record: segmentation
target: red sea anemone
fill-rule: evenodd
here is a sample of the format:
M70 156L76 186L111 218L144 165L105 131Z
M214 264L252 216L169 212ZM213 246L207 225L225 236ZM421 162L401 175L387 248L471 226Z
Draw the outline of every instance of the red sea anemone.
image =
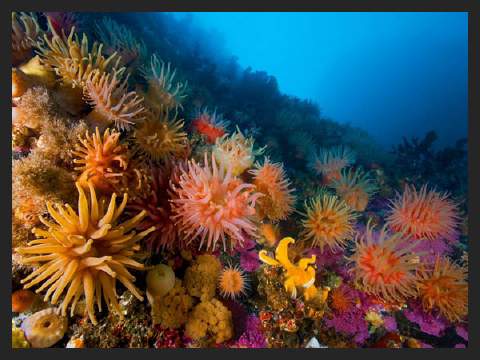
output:
M193 128L199 133L204 136L208 143L213 144L216 142L217 138L221 138L222 136L226 134L226 129L227 123L221 119L222 118L215 113L211 114L206 110L204 110L199 114L198 114L192 122Z
M193 160L188 162L188 169L182 171L178 185L173 187L177 198L172 200L174 219L186 239L190 242L200 239L200 249L205 243L207 249L214 249L221 239L225 250L229 239L231 249L244 243L245 235L251 236L255 235L257 228L254 223L255 207L255 202L262 194L254 192L254 185L243 183L240 179L233 177L231 167L226 168L222 166L218 167L214 156L212 155L210 167L207 154L205 153L204 165L200 166Z
M386 231L386 227L383 227L379 234L374 234L369 220L364 235L356 237L356 247L354 253L349 259L353 264L352 270L356 280L366 293L375 295L388 302L402 302L408 297L417 295L417 291L416 286L418 282L415 272L418 266L419 261L418 256L410 251L410 247L403 246L405 240L401 233L390 234Z
M449 199L447 193L442 194L433 190L428 191L426 185L422 186L419 192L414 186L406 185L403 194L397 194L397 198L392 202L390 212L387 218L387 224L393 231L402 231L417 240L422 239L434 240L441 238L451 241L455 240L457 234L456 229L459 223L459 218L457 206L453 201Z

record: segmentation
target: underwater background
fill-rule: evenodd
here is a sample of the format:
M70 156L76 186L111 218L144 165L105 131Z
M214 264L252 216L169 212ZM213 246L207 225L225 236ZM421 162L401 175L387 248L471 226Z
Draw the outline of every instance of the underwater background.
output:
M242 348L356 348L363 347L390 348L468 347L467 68L467 15L463 13L42 13L14 12L12 20L12 347L172 348L193 347Z

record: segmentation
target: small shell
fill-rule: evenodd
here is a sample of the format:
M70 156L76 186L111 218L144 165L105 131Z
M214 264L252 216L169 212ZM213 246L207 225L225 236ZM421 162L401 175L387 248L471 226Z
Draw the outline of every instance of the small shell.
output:
M57 313L56 309L50 308L35 313L24 320L21 327L25 334L25 336L33 348L47 348L52 346L61 339L62 339L67 329L67 319Z

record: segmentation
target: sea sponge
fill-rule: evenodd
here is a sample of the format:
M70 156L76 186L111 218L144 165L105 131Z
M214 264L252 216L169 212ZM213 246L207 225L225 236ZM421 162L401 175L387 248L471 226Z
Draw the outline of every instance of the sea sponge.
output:
M411 252L411 246L405 246L405 239L403 233L397 233L389 234L384 225L379 234L375 234L369 220L364 235L356 235L354 253L349 259L353 266L352 271L355 279L359 285L365 292L375 295L388 302L403 302L409 297L413 297L417 296L417 289L418 279L416 275L416 271L419 265L419 259L417 254Z
M22 323L21 327L25 334L25 336L33 348L47 348L52 346L62 339L67 329L68 322L66 318L60 315L56 309L52 308L49 308L35 313L26 318Z
M205 337L211 338L217 345L231 339L233 336L233 332L232 313L218 300L214 298L208 301L203 301L196 305L190 315L185 327L185 335L195 340L199 340Z
M230 265L222 269L218 281L218 287L221 295L226 298L230 298L234 299L244 294L248 288L247 278L244 272L237 266Z
M200 298L203 302L209 300L215 296L218 277L222 268L219 260L214 255L203 254L205 255L199 255L191 265L185 270L184 283L187 290L190 295Z
M424 309L428 311L437 310L446 318L452 322L457 322L462 320L468 313L468 292L467 273L466 269L453 263L446 257L437 257L434 264L430 265L422 265L419 271L419 281L418 286L419 296L422 302Z
M176 329L184 325L189 317L189 312L193 305L193 298L187 293L180 280L176 278L174 287L164 296L155 298L152 305L152 318L153 324L158 324L165 328Z
M174 82L176 70L172 71L170 63L166 64L153 53L149 66L149 67L142 69L143 75L148 85L147 93L144 96L146 104L153 110L159 112L164 107L172 109L182 108L182 103L186 96L187 83L178 82Z
M168 293L175 285L175 274L170 266L163 264L159 264L150 269L147 273L146 280L148 292L155 297L162 297Z
M15 326L15 322L12 318L12 348L30 348L30 345L26 339L24 333L22 329Z
M309 162L309 167L315 171L318 174L323 176L324 184L329 184L334 180L340 179L342 169L352 164L355 160L355 156L351 150L346 147L338 146L339 147L328 148L320 148L318 152L313 154Z
M217 163L226 168L230 165L233 176L238 176L248 169L252 167L254 163L255 156L262 154L264 149L253 149L254 141L253 137L246 138L237 127L237 131L230 136L225 135L217 139L212 151Z
M38 131L50 125L49 120L57 116L57 110L55 104L52 100L50 94L46 88L42 86L35 86L35 87L27 89L16 103L16 114L14 126L25 127Z
M372 181L368 173L364 172L360 167L355 170L350 169L341 171L341 175L339 178L332 181L332 187L334 187L338 195L346 202L348 206L356 211L361 212L365 210L371 197L379 189Z
M263 164L256 163L255 168L249 171L254 176L253 183L256 187L256 190L265 195L257 200L257 210L260 218L266 217L272 221L277 221L286 219L294 210L293 206L295 202L295 197L292 193L294 189L289 188L290 184L285 171L281 163L271 163L266 157Z
M150 111L145 120L138 124L133 133L133 140L135 148L139 153L154 161L165 161L178 156L182 155L185 151L188 143L187 136L183 129L184 124L183 119L177 119L177 113L172 116L168 109L163 108L159 111Z
M56 84L56 80L55 73L50 69L41 63L39 55L32 58L27 62L19 66L18 69L29 78L32 83L45 86L48 89L53 89Z
M18 12L11 12L12 31L11 35L12 51L12 63L15 65L28 59L32 54L32 50L36 40L40 36L42 32L34 13L29 14L24 12L16 13Z
M217 115L216 110L210 114L206 108L199 112L192 121L192 127L205 138L208 143L214 144L218 138L220 138L226 134L226 129L228 125L228 121L224 120L221 115Z
M76 149L73 153L76 157L73 162L79 166L74 169L81 172L78 179L79 183L84 187L87 187L87 183L91 181L97 190L107 194L117 191L125 179L125 174L127 170L129 157L127 144L120 143L120 132L107 128L101 137L98 127L95 132L92 136L87 130L84 138L79 137Z
M172 199L173 218L185 238L190 242L200 239L199 249L205 244L207 249L214 249L221 239L225 250L227 246L227 237L231 249L244 243L246 236L255 236L257 229L254 223L255 209L255 202L262 194L254 192L254 185L244 183L239 179L232 176L232 169L229 163L219 167L212 153L211 167L205 152L204 165L200 166L194 160L188 161L188 170L183 170L178 185L173 187L176 198Z
M12 293L12 312L16 312L19 313L27 311L32 305L35 299L35 294L31 291L22 289L16 291Z
M322 252L326 247L333 251L345 247L347 242L353 237L356 216L343 200L339 200L337 196L325 194L305 202L305 206L306 212L302 221L303 229L300 236L307 241L311 241L313 246L319 247Z
M143 106L143 98L137 95L135 91L128 92L128 76L122 81L118 78L107 73L102 73L98 71L93 71L87 79L85 85L85 96L87 103L94 108L85 119L93 127L99 127L102 131L113 123L118 130L128 130L131 126L146 118L144 115L145 110Z
M86 302L86 309L92 323L96 324L94 302L101 312L102 296L108 307L123 317L116 295L116 281L119 280L137 299L144 300L139 291L133 284L135 278L127 269L143 270L144 266L131 258L139 248L138 242L154 228L137 233L133 230L145 215L145 211L119 224L118 220L124 209L127 201L127 197L125 193L122 202L117 208L116 201L116 194L112 195L109 204L106 198L98 199L93 184L89 181L90 199L89 202L82 187L77 181L76 186L79 193L78 208L77 214L69 204L63 206L58 204L54 207L51 203L47 203L48 212L56 223L51 222L41 217L40 220L48 229L34 229L37 240L32 241L26 246L15 249L22 257L22 263L26 265L39 265L33 272L21 281L26 289L43 282L45 283L36 290L37 294L48 287L44 300L56 304L65 292L61 307L62 315L66 314L67 307L71 304L71 317L80 298L83 294Z
M397 197L392 202L386 220L387 225L394 231L403 231L410 236L417 240L434 240L441 238L452 241L456 239L460 221L460 217L457 204L450 199L448 193L441 193L434 190L429 190L426 184L419 191L413 186L406 185L402 194L397 193Z

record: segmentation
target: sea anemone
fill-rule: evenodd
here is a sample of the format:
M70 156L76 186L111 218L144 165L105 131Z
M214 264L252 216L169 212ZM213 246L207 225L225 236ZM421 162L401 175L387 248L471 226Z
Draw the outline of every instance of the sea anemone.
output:
M255 202L262 194L254 192L254 185L244 183L239 179L232 176L232 168L229 163L218 167L215 158L212 153L210 166L206 152L203 167L192 160L188 162L188 170L183 170L178 186L173 187L177 198L172 200L174 214L173 218L186 239L190 242L200 238L199 249L205 244L207 249L214 249L221 238L225 250L229 239L232 250L236 245L240 245L245 241L245 236L255 236L257 229L254 223Z
M365 210L371 197L377 190L377 186L373 184L367 173L359 168L355 170L351 169L341 171L341 177L333 181L333 185L338 195L353 209L360 212Z
M355 241L355 249L353 254L349 259L353 266L352 271L357 282L365 292L379 297L388 302L403 302L406 298L416 296L417 292L416 286L418 282L415 271L418 267L419 260L417 254L411 252L409 247L402 246L405 241L403 233L397 233L389 234L384 226L379 234L374 234L369 220L364 235L357 235Z
M53 308L49 308L35 313L25 319L22 324L22 330L24 331L26 339L27 339L33 348L46 348L50 347L62 339L67 329L67 319L59 314L57 310Z
M192 125L195 130L203 136L204 136L207 142L213 145L219 137L220 138L226 134L226 129L228 125L228 121L223 120L221 116L216 114L216 110L210 114L205 107L205 109L195 116L192 122Z
M259 242L266 245L270 247L274 247L280 239L281 238L280 231L278 227L278 225L269 223L261 223L259 226Z
M229 137L225 135L220 138L217 138L215 145L213 149L213 154L219 164L225 167L230 164L232 168L232 175L237 176L241 174L246 170L252 167L254 163L255 156L259 155L263 153L263 148L254 150L254 138L246 138L237 127L237 131Z
M441 238L452 241L456 239L457 229L460 219L457 206L449 197L448 193L440 193L433 190L428 190L426 185L422 186L419 192L414 186L406 185L403 194L397 194L397 198L392 202L390 212L387 217L386 221L389 227L394 231L403 231L413 238L418 240L423 239L434 240Z
M219 277L218 284L219 289L220 293L223 297L233 299L245 293L248 287L247 279L245 275L241 269L237 266L229 265L222 270Z
M172 71L170 63L166 64L161 60L159 60L155 54L153 54L148 68L143 70L143 74L148 84L148 89L145 95L145 101L149 107L153 110L159 111L162 106L170 109L172 108L177 109L178 107L182 108L182 102L186 96L186 91L187 83L177 82L174 85L174 81L176 70Z
M149 234L145 239L149 250L154 252L158 252L162 249L171 249L177 245L176 240L179 240L177 234L177 230L174 223L171 218L172 212L170 198L170 187L169 183L171 171L167 166L159 167L150 166L149 182L150 190L143 196L138 196L127 204L127 212L146 210L146 215L137 228L141 230L155 226L156 230Z
M347 312L356 306L358 300L355 294L355 291L346 284L342 284L330 292L330 307L338 313L342 313Z
M99 22L95 22L95 32L101 42L106 45L105 52L110 55L116 52L120 55L122 60L121 65L130 65L138 59L146 56L147 49L143 40L138 41L127 27L118 23L109 17L103 17Z
M27 311L32 305L35 299L35 294L31 291L23 289L16 291L12 293L12 312L16 312L19 313Z
M37 228L33 230L37 238L24 247L17 248L17 252L22 256L22 262L26 265L40 265L29 275L21 281L26 289L43 282L36 292L38 293L48 288L44 300L56 305L61 295L65 293L61 306L62 315L66 315L67 307L71 304L71 317L82 294L85 298L87 313L93 324L97 324L94 307L95 303L101 312L102 296L110 310L110 307L123 318L116 294L116 281L118 280L140 300L144 300L139 291L133 284L135 278L127 268L143 270L144 266L131 258L139 248L138 242L154 229L148 229L137 234L134 229L144 216L144 211L122 223L117 222L127 203L127 197L125 193L122 202L117 208L116 201L116 194L112 195L109 204L106 198L97 199L93 184L89 181L90 201L88 201L82 186L77 181L76 186L79 193L78 214L68 205L64 205L47 203L48 212L57 224L41 218L41 222L46 226L47 230Z
M257 205L258 214L262 218L266 217L272 221L277 221L286 219L293 211L293 205L295 201L295 196L291 194L295 189L289 189L290 184L285 171L281 163L271 163L266 157L263 164L255 163L255 169L249 170L254 178L253 183L256 187L256 190L265 195L258 200Z
M418 285L419 295L425 310L429 311L436 309L446 318L452 322L457 322L463 319L467 315L468 309L468 285L466 279L466 269L453 263L446 257L437 257L434 264L422 266L419 272L419 281Z
M177 112L171 119L169 110L164 108L157 112L151 112L144 121L138 124L133 133L133 140L136 148L139 153L154 161L165 161L177 156L181 155L186 151L188 142L186 133L182 130L184 125L183 119L177 119Z
M12 28L12 33L11 37L12 47L12 61L15 65L27 59L31 56L33 47L37 38L42 32L36 17L33 13L28 14L23 12L18 13L16 12L11 12Z
M323 176L324 182L326 184L330 184L333 180L340 179L342 169L350 165L355 161L355 157L351 150L345 147L341 146L327 149L325 148L320 148L318 152L313 154L312 158L310 159L309 166L318 174Z
M128 164L127 147L119 142L120 133L114 130L107 128L104 132L102 137L97 127L95 134L91 135L87 131L84 138L79 137L79 144L77 144L76 149L73 153L78 157L73 162L79 165L74 169L81 172L78 180L82 186L87 187L87 183L90 181L94 184L95 188L105 193L110 193L117 190L127 169Z
M133 125L145 118L144 114L143 99L133 91L128 92L127 88L128 75L123 82L110 74L97 71L91 73L86 81L85 88L86 101L94 108L85 119L95 126L99 126L101 131L113 123L119 130L128 130Z
M302 236L306 241L311 241L313 246L319 247L322 252L326 247L333 251L345 247L346 243L354 236L354 225L356 216L344 201L333 195L323 195L305 202L305 206L306 212L302 221L303 227Z

